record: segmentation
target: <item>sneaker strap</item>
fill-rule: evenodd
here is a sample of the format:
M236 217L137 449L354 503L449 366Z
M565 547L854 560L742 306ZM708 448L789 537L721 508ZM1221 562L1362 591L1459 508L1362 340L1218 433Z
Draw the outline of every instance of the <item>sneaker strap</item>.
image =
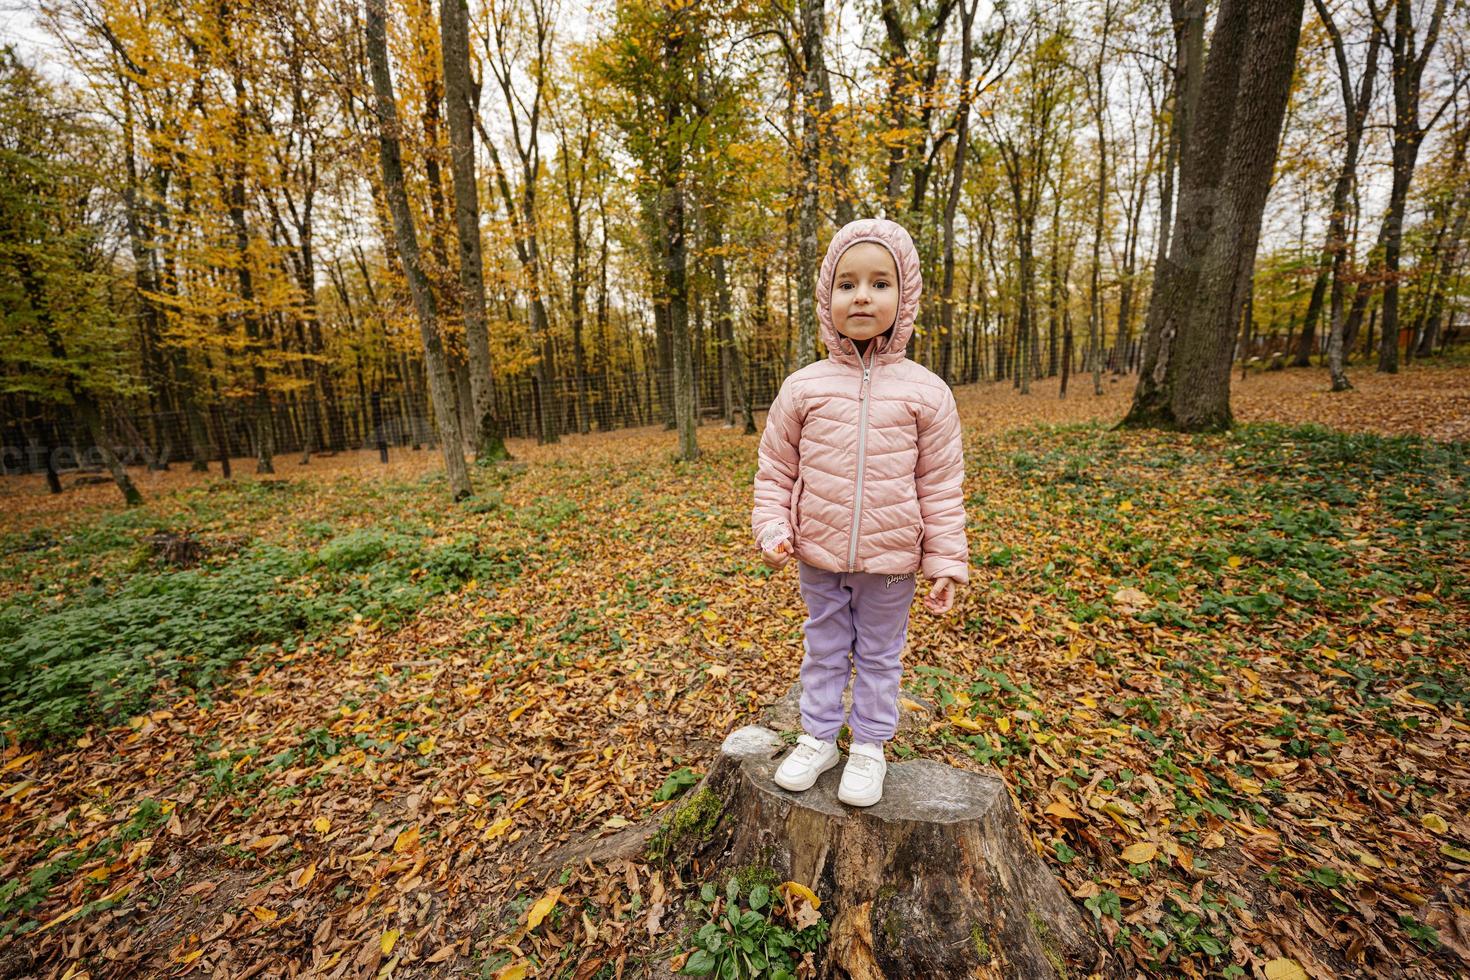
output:
M804 746L818 752L830 749L833 745L833 743L820 740L806 733L802 733L797 740L799 746Z

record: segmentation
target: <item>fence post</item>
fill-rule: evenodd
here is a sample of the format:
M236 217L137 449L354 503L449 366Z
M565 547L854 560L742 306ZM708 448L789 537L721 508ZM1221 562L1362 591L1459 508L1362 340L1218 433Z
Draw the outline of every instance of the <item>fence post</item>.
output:
M371 394L371 406L375 438L380 460L385 465L388 461L388 447L383 426L383 421L381 399L381 391L376 389Z

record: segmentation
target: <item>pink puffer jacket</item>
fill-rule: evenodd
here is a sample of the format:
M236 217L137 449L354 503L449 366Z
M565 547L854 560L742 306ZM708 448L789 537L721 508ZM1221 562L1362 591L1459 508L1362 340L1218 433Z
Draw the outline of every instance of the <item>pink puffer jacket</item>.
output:
M786 536L794 537L794 555L800 561L831 571L900 574L918 571L930 581L945 576L967 583L969 560L962 482L964 473L959 419L952 391L942 379L905 355L922 291L919 257L907 230L887 219L862 219L843 226L829 245L817 282L818 319L829 356L788 375L771 406L759 447L752 526L758 544L769 549ZM876 337L869 345L866 368L851 340L837 333L831 321L830 301L837 262L848 246L869 241L884 245L894 257L899 279L899 309L890 335Z

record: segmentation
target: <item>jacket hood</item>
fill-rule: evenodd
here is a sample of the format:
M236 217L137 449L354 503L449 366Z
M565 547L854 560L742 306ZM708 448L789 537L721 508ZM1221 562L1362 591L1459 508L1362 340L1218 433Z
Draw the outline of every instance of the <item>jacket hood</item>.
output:
M909 232L898 223L882 218L868 218L851 221L836 233L830 242L818 276L816 295L820 335L830 353L836 356L856 356L856 349L852 341L838 333L832 323L831 298L836 268L842 254L853 245L865 242L874 242L885 247L893 257L899 280L899 299L896 317L890 335L875 338L877 356L902 357L913 330L923 286L919 256Z

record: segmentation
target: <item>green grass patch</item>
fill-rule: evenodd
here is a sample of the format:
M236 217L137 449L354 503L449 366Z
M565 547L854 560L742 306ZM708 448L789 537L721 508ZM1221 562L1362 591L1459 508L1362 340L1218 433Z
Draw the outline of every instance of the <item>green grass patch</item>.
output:
M70 735L93 721L115 720L144 708L162 689L184 694L216 686L235 663L261 649L320 638L340 622L357 617L390 626L398 624L434 598L471 580L490 581L513 577L520 569L521 549L482 542L467 534L442 543L393 531L357 530L336 536L316 550L259 544L235 556L193 569L138 572L112 586L92 585L51 606L37 609L34 597L19 598L0 608L0 726L24 740Z

